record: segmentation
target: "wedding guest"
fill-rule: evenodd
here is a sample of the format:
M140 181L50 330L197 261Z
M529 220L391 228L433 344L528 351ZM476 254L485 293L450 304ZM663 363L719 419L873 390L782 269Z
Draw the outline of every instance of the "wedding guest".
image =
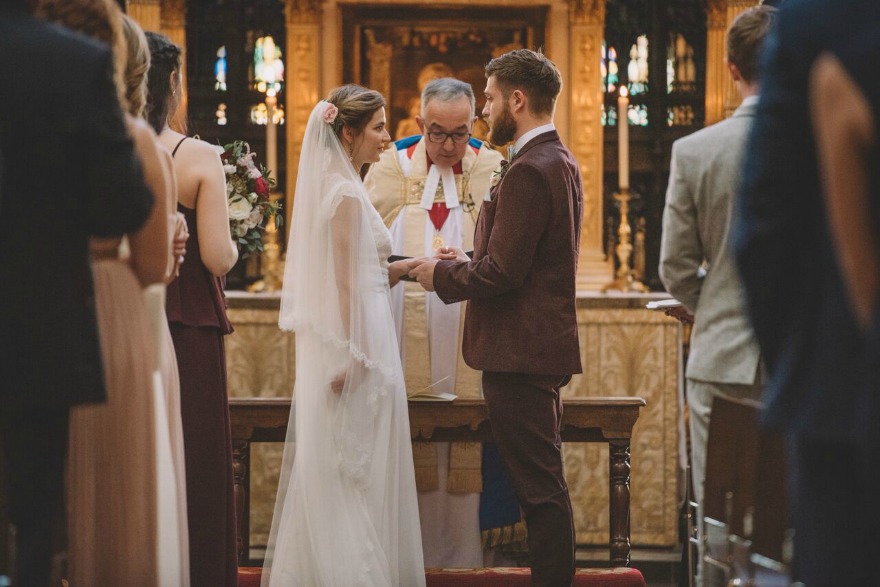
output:
M217 150L206 142L186 136L170 128L168 122L175 114L182 94L181 49L162 35L148 31L147 36L151 54L147 115L149 122L159 134L160 141L172 152L179 190L178 210L185 216L191 236L187 244L187 256L178 277L168 285L166 309L180 375L180 395L184 442L191 583L196 586L235 587L237 580L236 531L233 495L231 434L228 405L224 336L233 331L226 314L221 280L239 258L237 248L231 237L224 171Z
M678 140L673 145L670 176L663 218L659 273L667 289L695 319L686 373L693 489L698 507L698 527L702 535L706 456L713 399L717 397L759 401L761 396L760 351L744 308L742 288L728 242L731 209L741 175L743 153L758 103L758 60L764 40L772 26L777 9L769 6L758 6L745 11L734 20L727 34L727 66L732 80L744 102L730 118ZM698 550L697 585L713 585L724 583L703 561L704 548L701 540ZM704 275L700 269L705 261L710 268Z
M27 2L6 1L0 4L0 79L4 79L0 99L0 145L5 157L0 214L10 220L0 232L3 277L0 281L0 347L0 440L6 456L10 520L16 525L16 586L45 587L49 579L50 529L58 513L68 441L69 407L104 401L111 386L104 383L88 243L89 235L114 236L138 230L150 214L153 198L143 176L124 122L113 77L112 53L108 46L32 17L26 10Z
M122 106L129 112L125 122L134 140L136 152L143 163L147 182L155 196L155 206L144 227L126 238L93 239L91 245L98 323L107 392L107 404L74 408L71 413L70 450L68 461L68 540L69 578L71 585L159 585L158 469L171 463L157 463L157 450L162 440L157 435L153 369L156 361L153 335L143 295L143 286L165 280L172 246L169 229L170 178L157 147L157 138L145 121L132 115L125 85L127 54L121 9L111 0L38 0L37 15L110 45L115 55L117 86Z
M880 4L873 0L790 0L780 8L778 24L768 37L762 63L762 93L746 155L741 189L731 239L744 286L748 310L767 368L763 422L786 436L792 523L794 527L794 578L810 586L873 585L880 583L872 539L878 520L875 477L878 466L877 433L877 387L870 374L877 362L865 358L869 343L847 296L848 269L835 249L835 226L828 216L819 169L828 164L817 147L819 135L811 120L811 74L821 53L840 49L875 28L880 20ZM870 67L875 57L843 53L839 60L848 67ZM852 102L835 100L833 108L847 108Z
M185 254L188 232L185 217L177 209L177 184L171 154L153 134L163 167L169 211L164 220L165 230L173 232L174 238L166 259L166 268L162 283L153 284L144 291L153 330L157 352L154 382L156 400L157 450L157 480L159 500L158 534L161 538L159 545L159 574L163 584L185 587L189 586L189 564L184 451L180 404L180 388L178 368L173 343L165 313L165 284L177 275ZM124 79L129 112L132 116L143 118L146 106L147 74L150 64L150 55L148 43L141 27L130 17L123 15L123 31L125 35L127 55ZM132 247L135 251L145 236L139 233L131 236Z
M296 331L296 410L291 410L278 493L262 580L263 587L317 586L326 587L424 587L425 579L405 386L392 314L390 291L408 269L408 261L389 262L392 238L369 199L359 174L366 163L376 163L390 137L386 130L385 99L378 92L354 85L337 87L311 111L303 140L279 319L281 329Z

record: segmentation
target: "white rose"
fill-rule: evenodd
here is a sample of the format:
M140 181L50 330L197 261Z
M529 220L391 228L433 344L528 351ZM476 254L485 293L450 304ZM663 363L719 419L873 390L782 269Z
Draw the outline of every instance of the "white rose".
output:
M247 221L248 227L252 228L259 224L263 218L263 213L261 209L257 207L254 207L249 216Z
M253 208L247 199L241 198L230 204L229 209L229 215L230 219L238 221L247 219L250 215Z
M223 167L226 174L227 175L234 175L236 172L236 167L233 165L225 164Z
M252 192L247 195L247 198L252 204L256 202L258 198L257 194L253 192Z
M235 229L235 233L237 237L244 237L247 233L249 229L248 228L245 223L241 223L236 225Z

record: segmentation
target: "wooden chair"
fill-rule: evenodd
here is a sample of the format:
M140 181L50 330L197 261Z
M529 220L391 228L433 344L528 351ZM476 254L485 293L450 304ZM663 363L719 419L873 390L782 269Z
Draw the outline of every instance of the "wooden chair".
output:
M759 404L753 401L716 397L713 403L708 439L706 474L704 485L704 539L706 543L706 566L721 570L728 579L739 578L754 586L777 582L770 575L787 574L788 553L785 545L788 534L788 524L785 482L786 465L782 438L762 429L758 423ZM762 575L761 581L756 580L756 575Z

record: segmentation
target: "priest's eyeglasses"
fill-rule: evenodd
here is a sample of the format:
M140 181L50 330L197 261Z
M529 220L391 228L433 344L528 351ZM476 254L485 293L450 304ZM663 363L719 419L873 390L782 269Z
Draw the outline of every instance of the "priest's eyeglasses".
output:
M473 133L459 132L450 133L435 131L431 131L427 133L427 137L430 142L440 144L444 143L450 138L455 144L462 144L467 143L470 139Z

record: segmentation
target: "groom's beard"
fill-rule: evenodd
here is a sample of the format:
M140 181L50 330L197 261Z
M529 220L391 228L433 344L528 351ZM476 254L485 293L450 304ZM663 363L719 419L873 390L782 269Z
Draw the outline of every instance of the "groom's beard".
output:
M510 114L509 107L505 104L504 109L496 120L491 126L488 138L489 142L495 147L499 147L511 142L516 134L517 128L516 122Z

